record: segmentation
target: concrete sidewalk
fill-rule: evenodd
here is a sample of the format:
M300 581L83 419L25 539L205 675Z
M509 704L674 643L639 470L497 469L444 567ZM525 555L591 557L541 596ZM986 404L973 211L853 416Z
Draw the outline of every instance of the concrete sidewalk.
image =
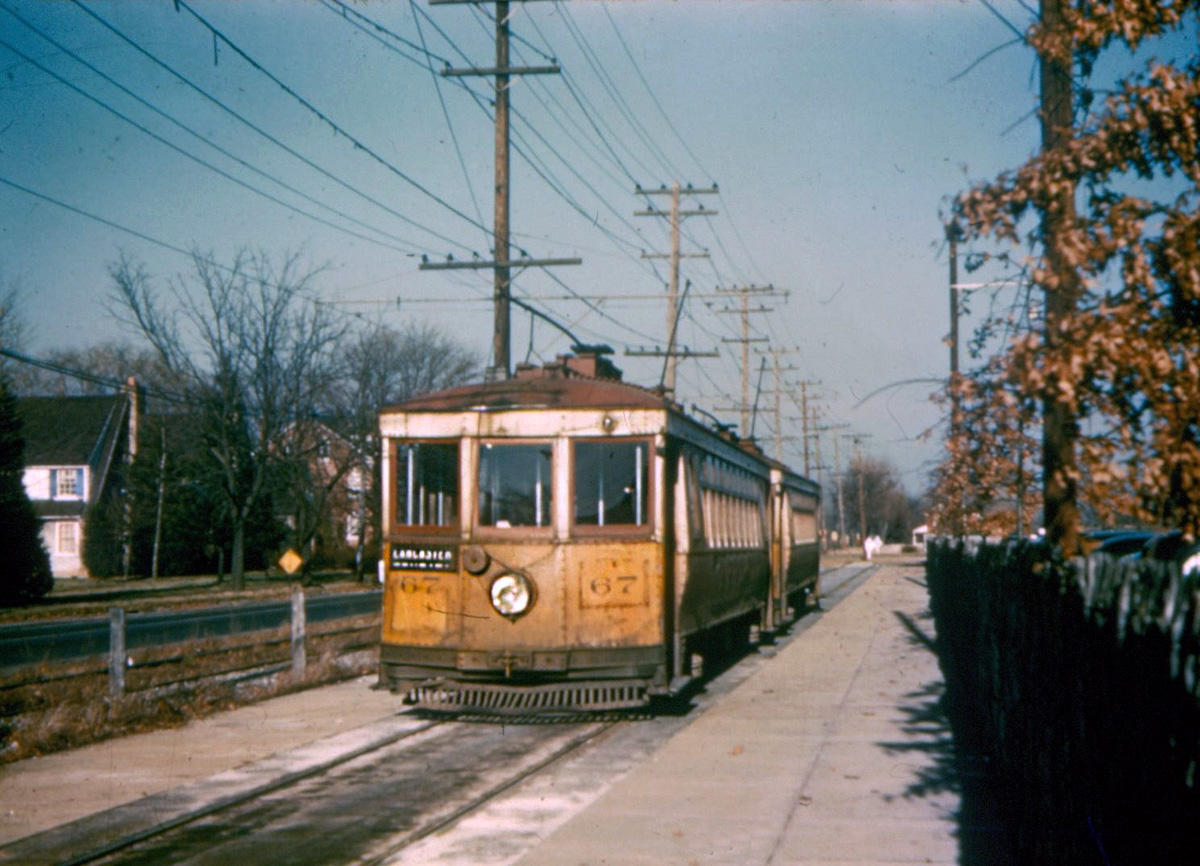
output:
M611 788L593 804L519 861L524 866L582 866L652 864L862 864L957 863L957 795L946 790L939 762L948 760L949 733L929 717L940 693L941 675L921 630L932 631L921 569L886 565L833 610L782 649L777 657Z

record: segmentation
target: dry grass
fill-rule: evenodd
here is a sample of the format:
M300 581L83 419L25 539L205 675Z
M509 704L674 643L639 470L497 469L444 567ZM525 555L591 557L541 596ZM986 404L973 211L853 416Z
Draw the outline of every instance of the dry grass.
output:
M308 634L306 675L300 680L291 674L288 629L256 633L251 644L246 635L136 651L126 672L126 693L120 697L110 696L107 668L102 661L38 666L0 679L0 764L80 746L121 735L175 726L226 709L370 673L377 669L378 615L315 625Z

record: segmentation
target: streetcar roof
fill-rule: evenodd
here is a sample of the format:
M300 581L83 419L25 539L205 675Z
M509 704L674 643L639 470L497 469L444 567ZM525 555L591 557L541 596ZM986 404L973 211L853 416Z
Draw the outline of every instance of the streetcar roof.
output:
M612 378L592 378L564 369L553 373L523 376L496 382L470 384L424 395L384 408L382 412L406 412L492 410L543 408L617 408L678 409L666 395Z

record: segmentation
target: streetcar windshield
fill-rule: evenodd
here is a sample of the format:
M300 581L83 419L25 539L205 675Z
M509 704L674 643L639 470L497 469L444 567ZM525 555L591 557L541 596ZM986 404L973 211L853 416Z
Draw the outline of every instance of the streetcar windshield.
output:
M647 524L647 509L648 447L646 442L576 442L574 449L574 468L575 490L574 517L577 526L639 526Z
M397 448L397 494L396 521L398 525L415 526L452 526L457 521L459 496L459 448L457 443L398 443Z
M551 448L549 443L525 444L484 443L480 451L479 474L479 521L481 525L499 528L528 527L546 527L550 525L552 492Z

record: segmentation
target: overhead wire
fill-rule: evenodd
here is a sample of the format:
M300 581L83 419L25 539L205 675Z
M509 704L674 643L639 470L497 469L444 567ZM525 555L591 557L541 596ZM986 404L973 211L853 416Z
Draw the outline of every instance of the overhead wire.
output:
M302 154L215 97L139 44L93 10L76 0L70 0L76 7L91 17L140 54L206 100L239 122L315 171L350 192L378 207L403 222L425 232L431 236L468 252L471 248L415 220L358 188Z
M384 158L377 152L339 124L253 58L226 35L193 9L186 0L176 0L177 6L185 10L254 69L269 79L311 113L382 167L454 215L474 226L487 231L486 227L402 170Z
M565 201L591 222L595 224L590 215L582 206L570 196L560 182L553 178L547 165L536 156L528 145L522 146L523 139L522 135L518 129L517 134L518 143L513 147L543 180L553 190ZM381 33L397 38L401 38L391 30L379 24L367 16L356 13L356 17L370 24ZM570 293L578 297L578 293L555 275L551 274L551 277ZM449 36L438 28L440 34L465 60L465 54L455 46ZM597 312L624 328L628 330L628 325L595 308ZM468 91L475 100L478 106L487 113L486 107L481 104L479 96L473 91ZM607 232L611 239L618 243L628 243L611 232ZM423 10L417 9L413 10L419 13L428 19ZM545 142L552 152L558 153L554 148L550 147L548 142ZM586 184L586 179L579 175L580 180ZM530 122L529 126L536 134L536 130ZM432 52L428 52L429 56L437 56ZM571 168L568 162L568 168ZM598 191L594 191L598 195Z
M245 168L303 198L349 221L406 245L406 249L395 246L336 224L301 209L253 186L172 143L93 94L89 93L2 39L0 44L59 83L172 150L238 185L287 209L348 235L406 254L419 246L410 240L391 234L328 205L242 159L136 94L19 16L6 4L0 2L0 7L42 38L54 45L65 55L79 63L128 96L188 134Z
M484 224L484 219L456 132L441 88L441 77L434 71L431 60L433 55L426 50L427 66L436 91L445 122L448 129L470 198L480 224ZM425 44L424 32L421 27L419 18L414 15L414 20L423 48ZM334 0L338 6L345 8L338 0ZM410 0L410 7L415 6L415 0ZM485 240L488 233L484 228Z
M208 255L204 255L194 248L190 250L176 245L68 203L48 194L40 192L4 176L0 174L0 183L43 201L158 247L178 254L196 261L200 261L227 273L236 273L236 269L229 266ZM281 284L267 282L274 288L284 288Z
M612 81L603 65L596 56L587 39L576 23L568 5L564 5L561 9L563 21L568 31L579 47L584 58L603 88L635 134L653 156L660 161L660 166L673 176L681 174L672 161L651 137L646 129L634 115L624 97Z

